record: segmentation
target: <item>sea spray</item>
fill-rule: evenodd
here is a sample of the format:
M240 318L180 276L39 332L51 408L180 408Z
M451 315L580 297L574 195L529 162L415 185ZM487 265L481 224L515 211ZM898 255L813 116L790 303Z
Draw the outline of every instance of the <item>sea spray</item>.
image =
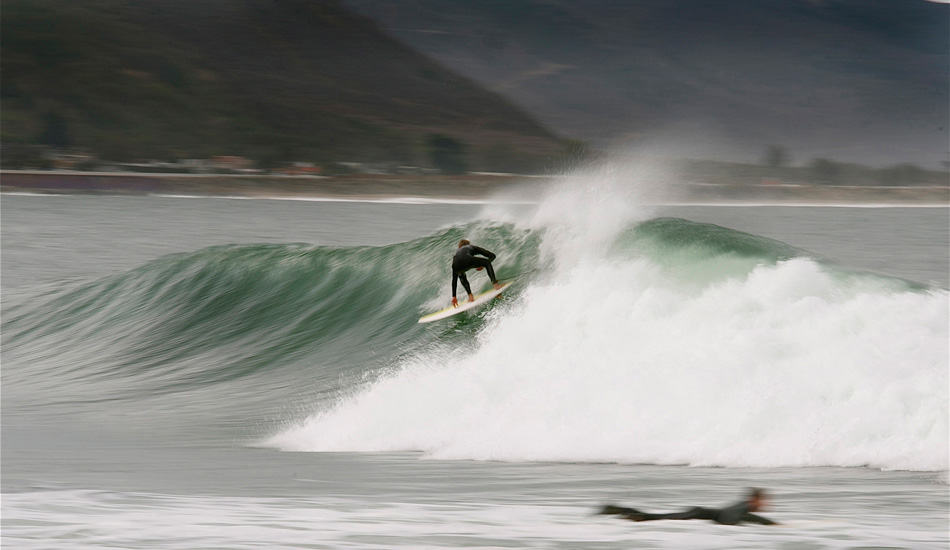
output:
M577 199L589 192L568 187L546 201L527 224L540 238L544 272L522 281L515 299L490 311L469 346L460 351L429 350L404 359L394 371L269 439L268 445L294 451L422 451L432 458L522 461L577 461L736 466L869 466L888 469L941 470L948 469L948 292L884 276L848 270L783 243L719 227L673 219L642 221L644 211L609 192L599 203L620 206L603 216Z
M670 183L675 180L675 172L667 161L658 156L632 153L616 154L606 161L580 166L572 172L558 177L546 187L537 204L530 210L519 204L488 204L483 209L480 219L503 221L545 236L540 245L541 260L559 259L546 267L557 269L573 265L582 257L603 255L616 239L618 232L636 222L650 219L656 208L650 202L673 196L678 188Z
M470 354L420 356L406 363L398 373L272 440L275 445L292 450L423 450L433 457L500 460L607 461L736 466L868 465L885 468L934 470L947 469L946 293L850 293L811 260L796 260L754 270L747 278L727 280L696 293L680 291L649 263L576 267L569 279L525 290L517 304L496 311Z

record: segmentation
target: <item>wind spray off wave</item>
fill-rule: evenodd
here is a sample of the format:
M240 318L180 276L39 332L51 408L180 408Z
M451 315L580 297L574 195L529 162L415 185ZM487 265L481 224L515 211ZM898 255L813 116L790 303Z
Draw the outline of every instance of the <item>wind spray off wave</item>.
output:
M541 234L540 252L550 270L523 283L516 300L495 308L467 350L435 349L404 359L396 370L272 438L268 444L292 451L423 451L433 458L523 461L585 461L736 466L868 466L892 469L941 470L948 469L948 292L892 278L842 269L783 243L714 226L673 219L637 222L638 212L619 209L610 235L602 218L570 218L567 227L548 221L530 230ZM583 247L594 234L597 246Z

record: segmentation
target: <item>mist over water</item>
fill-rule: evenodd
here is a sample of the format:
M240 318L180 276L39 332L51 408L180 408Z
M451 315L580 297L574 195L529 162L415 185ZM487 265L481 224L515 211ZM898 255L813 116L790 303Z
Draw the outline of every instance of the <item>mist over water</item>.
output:
M402 359L369 387L356 388L336 401L316 404L317 413L272 437L265 444L296 451L422 451L433 458L517 461L575 461L740 466L869 466L886 469L941 470L948 469L948 292L899 279L852 270L781 242L720 227L677 219L656 219L638 202L649 175L602 170L569 177L531 215L514 218L505 210L489 206L466 231L474 240L524 233L537 241L537 266L516 280L515 290L484 314L484 322L466 339L420 351ZM508 275L502 261L498 276Z

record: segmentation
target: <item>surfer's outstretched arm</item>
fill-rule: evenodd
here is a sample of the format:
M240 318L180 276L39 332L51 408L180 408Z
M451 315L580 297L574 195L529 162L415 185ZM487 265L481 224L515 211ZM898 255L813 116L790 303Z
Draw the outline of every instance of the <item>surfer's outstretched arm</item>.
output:
M603 515L622 515L628 513L635 512L639 512L632 508L613 505L604 505L598 513L598 514Z
M764 525L779 525L779 523L771 520L767 518L750 513L746 513L741 519L741 522L756 523Z
M452 304L457 307L457 282L460 280L468 296L468 301L473 303L474 298L468 281L464 271L453 271L452 292Z
M468 301L473 303L474 298L469 282L466 275L464 271L463 272L459 272L458 276L468 296Z
M458 272L453 271L452 286L451 284L452 292L452 302L453 306L457 307L457 299L456 295L457 295Z

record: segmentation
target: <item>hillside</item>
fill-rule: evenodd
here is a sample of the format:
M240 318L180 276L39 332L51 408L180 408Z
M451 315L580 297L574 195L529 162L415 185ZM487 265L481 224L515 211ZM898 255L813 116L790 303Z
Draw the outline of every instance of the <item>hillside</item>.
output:
M2 122L0 138L4 146L37 143L88 150L110 160L204 158L216 155L242 155L268 163L283 161L391 161L426 164L432 134L447 136L462 144L472 168L498 169L500 164L539 162L564 147L560 139L507 100L446 69L387 36L370 19L354 14L333 0L165 0L156 3L133 0L5 0L0 25L2 44Z
M736 0L725 3L702 0L627 1L601 0L453 0L345 0L346 4L368 16L408 44L495 91L505 94L558 132L603 146L659 141L679 147L671 151L677 155L720 156L746 161L758 159L767 144L785 145L796 163L819 157L881 165L911 162L938 168L947 159L950 94L950 5L920 0Z

